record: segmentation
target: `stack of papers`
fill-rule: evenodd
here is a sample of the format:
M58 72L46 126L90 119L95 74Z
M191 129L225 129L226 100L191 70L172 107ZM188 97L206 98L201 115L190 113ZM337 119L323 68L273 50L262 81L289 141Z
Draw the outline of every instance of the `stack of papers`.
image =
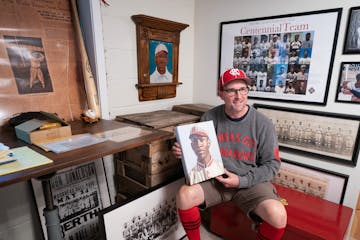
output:
M27 147L18 147L20 148L16 148L10 149L13 155L12 154L13 161L10 162L5 164L1 164L0 167L0 176L27 169L35 167L46 164L48 164L54 162L50 159L46 157Z

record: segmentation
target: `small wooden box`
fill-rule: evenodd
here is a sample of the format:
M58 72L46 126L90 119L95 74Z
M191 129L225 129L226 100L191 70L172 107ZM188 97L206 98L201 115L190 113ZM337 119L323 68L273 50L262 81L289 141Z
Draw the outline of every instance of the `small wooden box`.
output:
M216 106L211 105L198 103L199 104L186 104L174 105L172 109L174 111L190 114L200 116L200 118L203 114L205 112L211 109Z
M168 110L160 110L158 111L132 114L117 116L116 120L130 123L143 126L146 126L150 128L173 132L173 127L184 124L198 122L200 118L199 116Z

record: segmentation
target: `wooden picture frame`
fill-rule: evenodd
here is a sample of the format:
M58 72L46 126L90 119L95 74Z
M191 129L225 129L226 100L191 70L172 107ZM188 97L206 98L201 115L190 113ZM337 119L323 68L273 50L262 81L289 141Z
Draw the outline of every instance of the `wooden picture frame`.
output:
M102 234L102 239L108 240L129 239L163 239L176 240L181 239L186 235L178 217L176 205L176 194L179 188L185 183L185 179L182 177L174 181L165 183L155 187L146 190L146 192L138 193L141 195L122 203L113 205L99 212L100 225Z
M220 31L219 75L231 67L236 67L244 70L252 81L248 98L257 98L265 100L273 100L289 102L297 102L320 105L326 105L327 98L341 17L342 8L284 15L233 21L221 22Z
M286 159L282 159L282 163L279 171L273 182L279 185L285 186L293 189L340 204L342 204L344 199L345 194L349 176L347 175L334 172L305 164L292 161Z
M339 75L338 82L336 97L335 101L338 102L342 102L360 104L360 62L342 62L340 67L340 71Z
M290 149L296 151L308 153L320 157L322 159L334 161L345 165L356 166L359 151L360 133L360 116L349 115L329 113L285 108L259 104L253 104L254 108L268 117L273 121L278 137L279 147L285 149Z
M354 7L350 8L348 18L346 32L343 50L343 54L356 54L360 53L360 6L356 7Z
M139 101L144 101L168 98L172 98L176 96L176 86L182 83L178 81L178 65L179 53L180 31L181 31L190 25L167 20L144 15L134 15L130 18L136 23L137 52L138 82L136 85L138 92ZM156 64L163 67L156 72ZM152 76L157 75L157 78Z

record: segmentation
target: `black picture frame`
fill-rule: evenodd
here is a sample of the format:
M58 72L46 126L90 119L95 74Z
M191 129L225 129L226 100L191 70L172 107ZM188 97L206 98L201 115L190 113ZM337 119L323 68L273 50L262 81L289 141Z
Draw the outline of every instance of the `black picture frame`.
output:
M314 196L322 198L326 200L340 204L344 203L343 202L349 177L349 175L339 173L332 171L327 170L309 165L282 158L282 164L278 173L273 182L279 185L285 186Z
M356 85L357 79L358 77L360 80L360 62L342 62L340 66L340 71L338 81L337 91L335 101L338 102L344 102L349 103L360 104L360 90L360 86Z
M141 236L146 239L181 239L185 236L185 232L178 218L175 197L178 190L185 182L185 178L181 177L177 177L177 180L171 179L163 183L140 192L134 196L120 203L115 204L99 211L99 220L101 239L107 240L124 239L136 239ZM139 231L136 231L137 236L132 236L128 229L134 227ZM137 223L139 220L143 223L141 229L138 229ZM136 213L133 209L137 209ZM152 231L148 231L150 227Z
M326 105L328 92L342 11L342 8L331 9L275 16L223 22L220 22L219 75L227 69L235 67L245 70L253 82L250 87L249 98L293 102L300 102L305 104ZM290 52L302 59L290 58ZM305 39L308 34L311 39ZM304 39L301 43L297 39Z
M360 6L356 6L358 7L353 7L349 9L349 13L347 23L346 33L345 38L343 50L343 54L356 54L360 53Z
M327 160L351 166L356 166L359 151L360 133L360 116L305 110L296 109L258 104L252 105L260 112L264 114L272 120L278 135L278 140L280 149L288 149L313 155L318 157L322 160ZM295 128L299 130L294 131Z

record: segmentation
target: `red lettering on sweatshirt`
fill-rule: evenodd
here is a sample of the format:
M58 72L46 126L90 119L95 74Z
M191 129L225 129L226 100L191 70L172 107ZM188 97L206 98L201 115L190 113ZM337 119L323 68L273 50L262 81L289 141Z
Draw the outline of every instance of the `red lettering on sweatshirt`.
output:
M251 149L255 147L256 145L256 141L251 138L248 136L244 136L243 140L242 138L242 143L247 146L247 147Z
M253 152L235 150L227 148L220 148L220 152L222 157L226 157L233 158L240 161L254 161L255 159L255 153Z
M231 133L226 132L222 133L217 133L217 137L219 142L237 142L237 143L241 142L245 145L251 149L252 148L255 146L256 146L256 141L250 137L246 135L242 137L241 133Z

